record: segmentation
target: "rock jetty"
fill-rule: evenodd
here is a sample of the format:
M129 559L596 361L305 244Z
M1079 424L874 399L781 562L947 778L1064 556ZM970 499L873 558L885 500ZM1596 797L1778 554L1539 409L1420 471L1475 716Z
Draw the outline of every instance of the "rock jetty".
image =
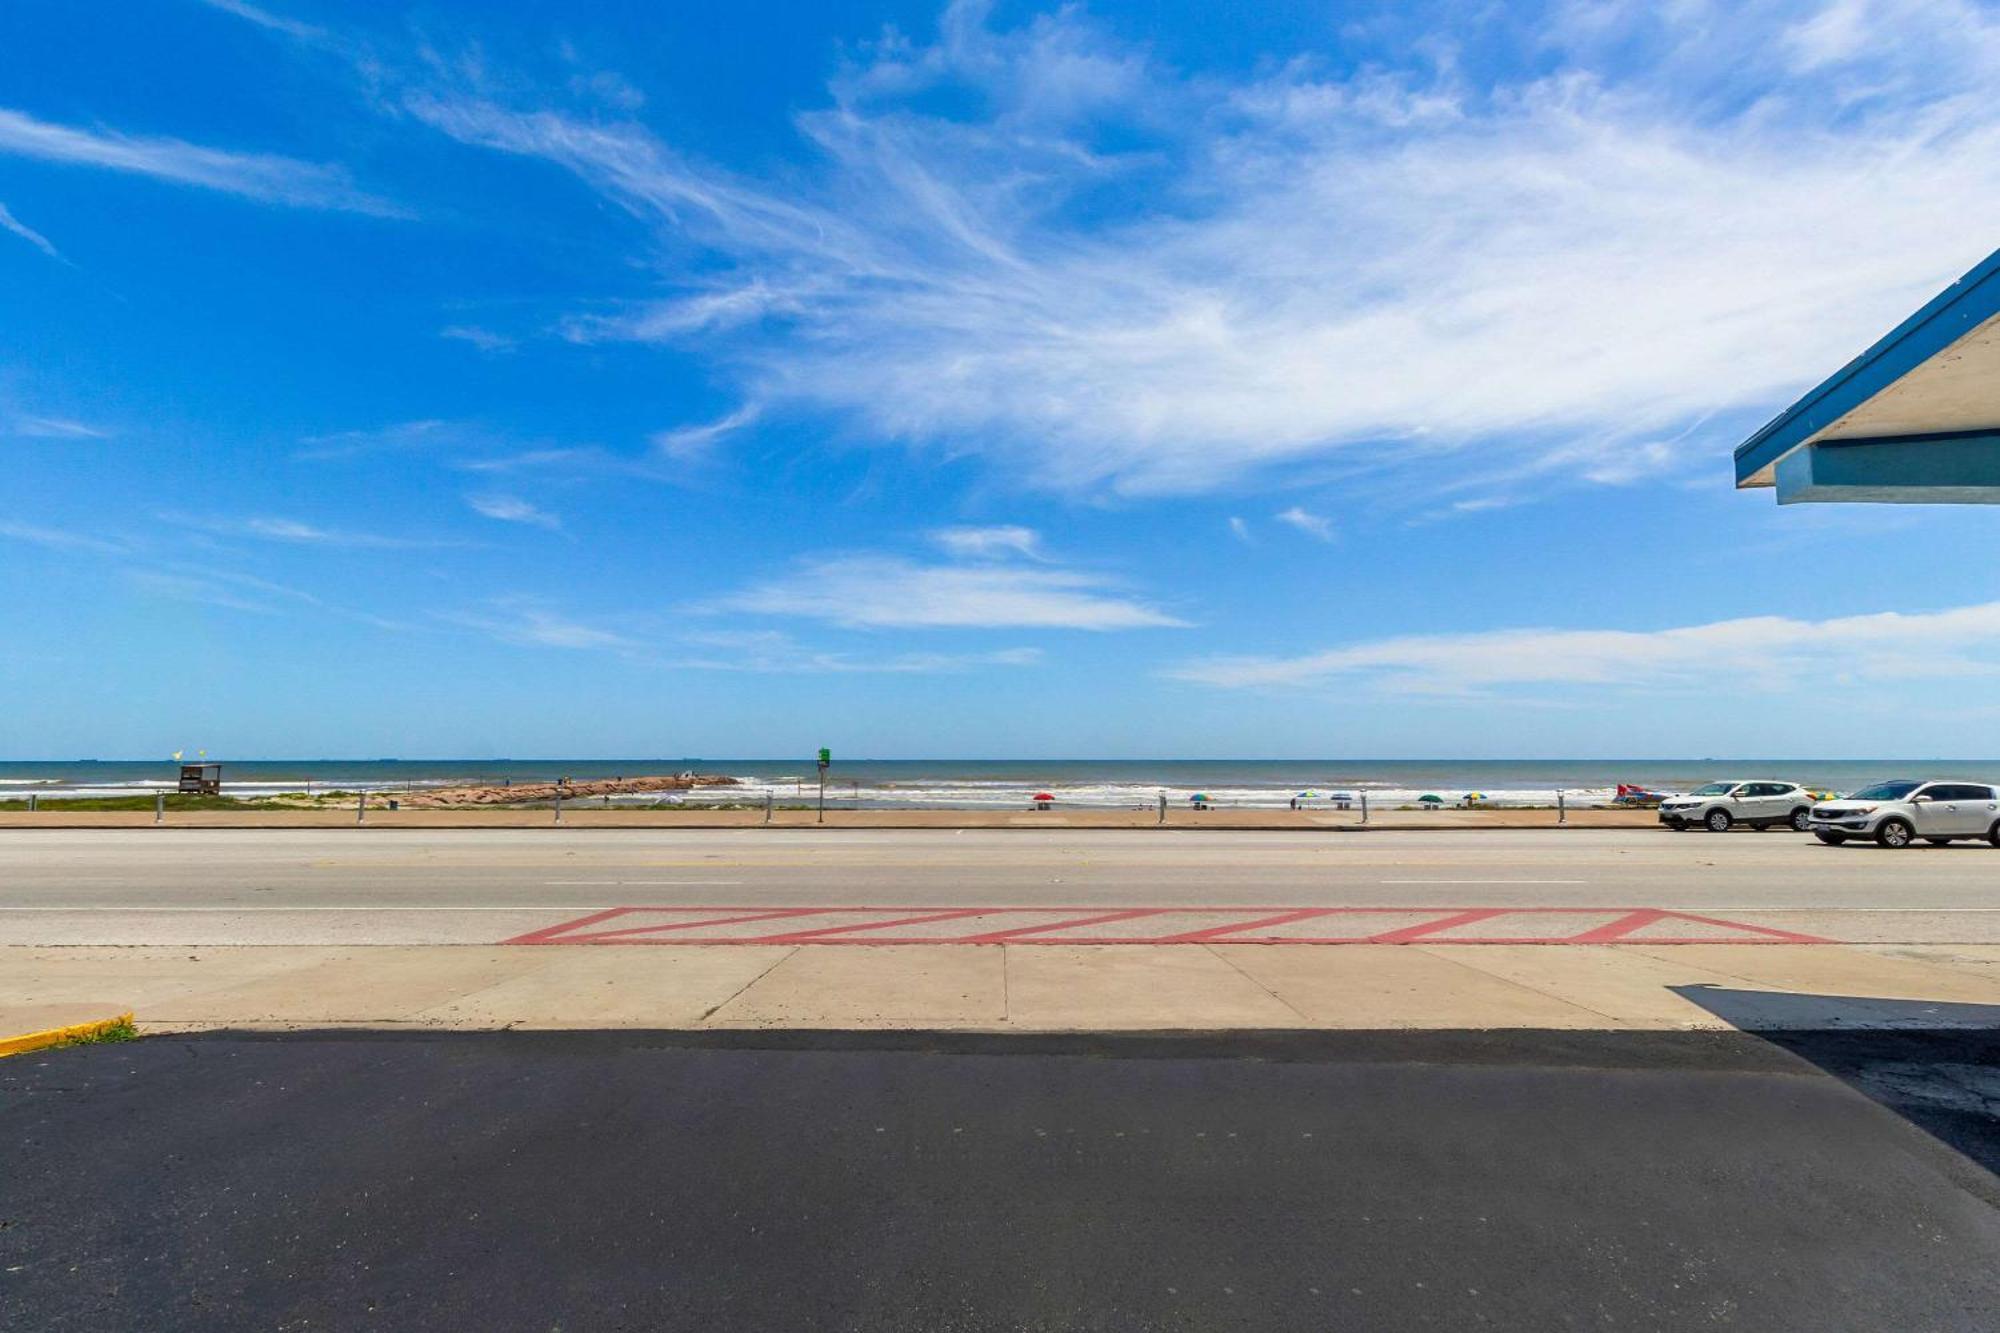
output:
M577 781L468 785L392 793L402 807L413 808L513 805L553 801L559 793L564 801L626 794L683 791L698 788L740 785L733 776L690 774L668 776L648 776Z

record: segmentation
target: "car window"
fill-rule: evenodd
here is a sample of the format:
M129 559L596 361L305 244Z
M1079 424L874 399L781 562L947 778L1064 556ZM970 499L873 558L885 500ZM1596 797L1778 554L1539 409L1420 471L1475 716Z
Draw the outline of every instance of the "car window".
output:
M1740 794L1753 797L1778 795L1787 789L1783 785L1770 783L1751 783L1744 786Z
M1914 793L1920 784L1909 781L1891 781L1871 786L1855 793L1850 799L1861 800L1891 801L1903 799Z
M1696 796L1711 796L1727 794L1732 788L1732 784L1724 782L1713 782L1695 788L1690 794Z
M1990 789L1982 786L1967 784L1935 784L1927 789L1927 793L1937 800L1980 801L1992 799Z

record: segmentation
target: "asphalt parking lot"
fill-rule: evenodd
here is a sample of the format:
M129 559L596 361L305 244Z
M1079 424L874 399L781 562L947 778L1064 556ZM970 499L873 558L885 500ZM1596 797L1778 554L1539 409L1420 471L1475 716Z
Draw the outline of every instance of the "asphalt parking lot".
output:
M940 1330L1418 1328L1988 1329L2000 1299L1999 1131L1979 1072L2000 1066L1993 1033L1381 1033L1019 1037L798 1033L208 1034L57 1051L0 1062L0 1127L13 1151L0 1217L0 1301L9 1327L46 1330L367 1328Z

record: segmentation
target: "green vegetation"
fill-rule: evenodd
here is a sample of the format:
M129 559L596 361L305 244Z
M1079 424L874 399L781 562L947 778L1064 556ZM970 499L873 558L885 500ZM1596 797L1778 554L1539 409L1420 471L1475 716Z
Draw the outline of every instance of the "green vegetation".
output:
M52 797L41 797L37 807L40 812L57 812L152 811L155 806L155 797L151 795L65 799ZM266 800L248 801L227 797L166 794L164 807L169 811L280 809L286 807ZM24 811L29 808L26 798L0 799L0 811Z
M134 1023L129 1019L122 1019L117 1022L91 1033L70 1038L55 1044L47 1049L59 1049L75 1046L120 1043L138 1039L139 1033Z

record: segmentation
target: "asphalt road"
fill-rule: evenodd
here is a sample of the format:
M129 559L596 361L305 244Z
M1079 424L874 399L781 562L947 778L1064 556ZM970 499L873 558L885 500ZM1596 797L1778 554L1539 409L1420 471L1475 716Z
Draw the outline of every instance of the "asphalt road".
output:
M1800 1038L1793 1050L1743 1034L1368 1034L1187 1039L769 1036L762 1038L508 1034L161 1039L0 1062L0 1132L12 1150L0 1203L0 1319L34 1330L366 1328L983 1330L1565 1328L1806 1330L1987 1329L2000 1302L2000 1182L1972 1160L1855 1090L1917 1084L1912 1067L1994 1067L1994 1038L1902 1036ZM1977 1154L1997 1138L1989 1113L1972 1113L1950 1131Z
M0 832L0 943L246 942L485 943L608 907L640 905L927 905L1655 907L1761 920L1849 940L2000 942L2000 852L1980 844L1889 852L1870 846L1829 847L1792 833L1674 834L1648 830L1395 831L1370 834L1086 831L480 830L21 830ZM1799 921L1762 917L1763 913L1817 913Z

